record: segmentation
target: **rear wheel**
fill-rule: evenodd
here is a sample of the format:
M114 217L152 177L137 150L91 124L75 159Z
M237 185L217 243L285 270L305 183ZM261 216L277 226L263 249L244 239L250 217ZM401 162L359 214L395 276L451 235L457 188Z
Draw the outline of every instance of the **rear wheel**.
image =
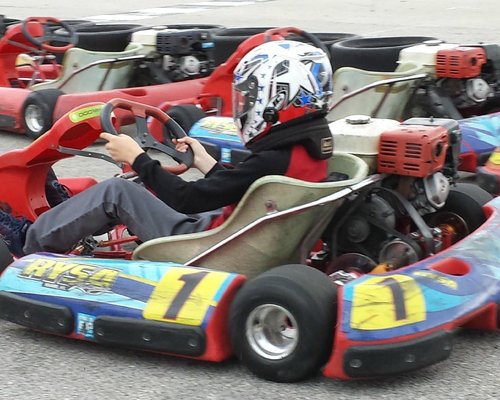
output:
M438 211L427 216L426 220L429 225L440 227L453 235L453 243L463 238L475 230L486 221L486 217L482 208L484 204L490 201L492 197L488 192L476 185L468 183L457 183L456 186L452 187L445 205Z
M35 140L51 128L53 124L53 114L58 98L64 93L57 89L44 89L46 90L34 91L29 94L23 106L22 112L22 116L25 128L26 135Z
M304 379L318 372L328 359L331 353L336 315L337 289L328 277L318 270L302 265L285 265L268 271L247 283L238 293L230 309L230 327L233 349L238 358L256 375L265 379L280 382L291 382Z
M264 32L271 28L267 27L250 27L248 28L227 28L215 33L213 37L214 43L214 56L215 66L224 63L243 41L256 34Z
M341 67L352 67L366 70L386 72L391 72L396 69L400 51L403 49L435 38L431 37L411 36L404 36L400 37L383 37L353 38L336 42L329 48L332 56L332 67L335 70Z

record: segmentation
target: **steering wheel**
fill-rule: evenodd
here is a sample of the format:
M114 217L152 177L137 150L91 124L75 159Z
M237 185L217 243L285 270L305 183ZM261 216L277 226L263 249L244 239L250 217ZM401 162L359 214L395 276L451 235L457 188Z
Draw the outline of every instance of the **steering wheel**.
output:
M38 48L54 53L63 53L72 47L77 41L77 35L73 28L68 24L56 18L50 17L30 17L22 21L21 30L26 39ZM67 33L67 35L55 34L55 32L59 27L64 29ZM63 44L59 46L51 44L51 42L60 42Z
M160 109L155 107L128 100L116 98L108 101L102 109L100 117L102 129L107 132L117 135L119 134L113 123L113 110L118 109L131 111L135 119L135 124L137 131L134 139L144 150L151 149L157 150L172 157L180 165L172 166L165 166L164 169L175 174L180 174L186 171L192 166L194 157L192 149L189 146L187 152L181 152L176 149L173 139L185 137L186 133L176 122ZM163 124L164 143L161 143L152 136L148 128L147 117L154 118Z
M278 27L269 29L264 32L264 40L268 41L272 40L272 35L278 35L284 38L294 34L303 38L310 42L315 46L323 50L329 59L331 58L331 54L326 45L316 36L306 31L300 29L296 27Z

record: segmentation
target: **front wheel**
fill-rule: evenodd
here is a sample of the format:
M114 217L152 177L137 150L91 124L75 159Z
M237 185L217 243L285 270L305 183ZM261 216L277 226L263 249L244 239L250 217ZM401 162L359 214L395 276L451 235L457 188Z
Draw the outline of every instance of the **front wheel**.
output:
M58 98L64 93L57 89L44 89L46 90L34 91L29 94L22 108L22 116L25 128L26 135L32 139L36 139L49 130L53 124L53 114Z
M336 316L337 292L335 284L323 273L313 268L302 265L285 265L268 271L247 283L238 293L230 309L230 325L231 337L234 353L253 373L262 378L278 382L292 382L304 379L316 373L327 361L331 353Z

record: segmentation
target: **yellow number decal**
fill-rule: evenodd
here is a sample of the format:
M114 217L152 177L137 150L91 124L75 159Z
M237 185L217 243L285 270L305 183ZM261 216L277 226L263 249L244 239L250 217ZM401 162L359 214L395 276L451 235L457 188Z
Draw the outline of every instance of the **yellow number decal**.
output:
M210 306L216 306L215 296L228 277L228 273L212 271L203 271L182 267L184 268L171 268L162 278L156 287L147 303L143 314L145 319L174 322L181 324L196 326L201 325Z
M373 277L362 282L354 287L351 321L351 327L356 329L365 330L376 330L392 328L425 320L426 311L424 297L419 286L413 278L403 275L393 275L389 277L385 276Z

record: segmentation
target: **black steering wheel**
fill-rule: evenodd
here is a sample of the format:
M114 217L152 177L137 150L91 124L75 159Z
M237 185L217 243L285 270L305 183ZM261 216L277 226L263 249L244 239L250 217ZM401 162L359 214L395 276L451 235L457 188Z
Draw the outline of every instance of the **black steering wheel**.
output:
M308 32L303 30L296 27L278 27L269 29L264 32L266 42L267 41L273 40L273 36L277 35L286 38L291 35L296 35L301 37L310 42L315 46L323 50L329 59L331 58L331 54L326 45L316 36Z
M100 117L102 129L107 132L117 135L119 134L113 123L113 110L120 109L129 111L134 115L137 132L134 138L139 145L144 149L154 149L168 155L174 159L179 165L173 166L165 166L164 169L175 174L180 174L186 171L192 166L194 157L192 149L189 146L187 152L181 152L176 149L173 139L185 137L186 133L177 123L164 112L158 108L128 100L116 98L108 101L102 109ZM164 136L162 143L155 139L151 134L148 127L147 118L150 117L156 119L162 123Z
M22 22L21 28L22 32L26 39L38 48L54 53L62 53L74 46L77 42L77 35L71 25L56 18L50 17L29 17ZM67 34L57 34L55 33L58 28L62 28ZM52 43L61 43L61 45L55 45Z

